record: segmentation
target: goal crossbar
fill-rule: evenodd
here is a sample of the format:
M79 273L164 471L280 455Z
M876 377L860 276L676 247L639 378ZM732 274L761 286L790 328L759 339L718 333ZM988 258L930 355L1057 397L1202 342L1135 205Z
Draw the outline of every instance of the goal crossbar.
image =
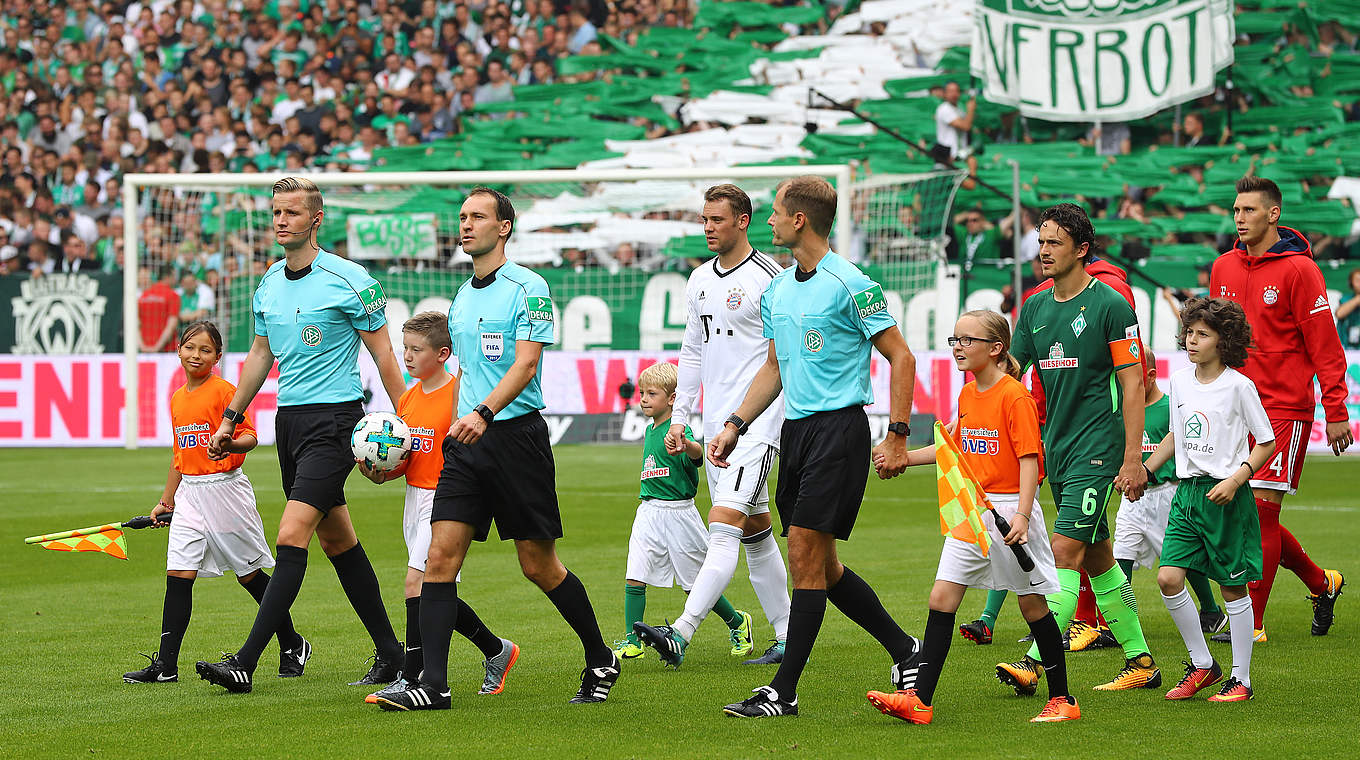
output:
M308 173L301 175L323 187L390 186L415 184L486 185L562 182L635 182L640 180L779 179L800 175L816 175L832 181L838 193L835 248L847 252L852 244L852 169L851 165L820 164L814 165L657 169L482 171ZM126 175L123 182L124 288L123 314L125 375L124 380L125 448L137 448L139 432L139 371L140 328L137 299L139 190L149 188L215 189L269 187L286 174L234 174L218 173L196 174L156 174L134 173Z

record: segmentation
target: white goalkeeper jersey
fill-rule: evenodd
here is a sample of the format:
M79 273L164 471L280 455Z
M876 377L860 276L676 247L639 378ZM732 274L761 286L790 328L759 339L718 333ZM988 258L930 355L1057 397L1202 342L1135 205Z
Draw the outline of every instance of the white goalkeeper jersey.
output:
M718 433L729 415L735 412L745 398L756 372L766 360L770 341L764 337L760 309L761 295L781 268L770 256L753 249L746 259L730 270L721 271L716 257L697 268L690 275L686 291L687 314L685 335L679 359L678 383L672 421L697 427L693 421L702 385L703 398L702 431L706 441ZM749 432L742 438L763 442L778 448L780 431L784 418L782 393L758 418L750 421Z

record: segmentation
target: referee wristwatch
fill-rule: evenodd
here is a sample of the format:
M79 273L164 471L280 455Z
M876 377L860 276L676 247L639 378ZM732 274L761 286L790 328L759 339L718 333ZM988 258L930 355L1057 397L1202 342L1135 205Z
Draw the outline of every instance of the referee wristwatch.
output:
M725 424L730 424L735 427L739 436L745 434L749 428L749 423L745 421L735 413L733 413L726 419Z
M231 409L230 407L225 407L222 415L222 419L236 425L245 421L245 414Z
M909 436L910 430L908 423L903 421L898 421L896 422L891 422L887 427L887 431L904 437Z
M486 404L480 404L475 407L474 411L478 414L489 424L494 420L495 414Z

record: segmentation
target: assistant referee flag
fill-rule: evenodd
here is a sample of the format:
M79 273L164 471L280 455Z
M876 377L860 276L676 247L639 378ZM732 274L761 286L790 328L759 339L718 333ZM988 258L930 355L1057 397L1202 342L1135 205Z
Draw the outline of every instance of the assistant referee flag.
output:
M942 535L951 536L962 541L979 545L984 557L988 554L990 541L979 507L991 509L986 493L980 488L950 436L945 432L943 426L937 421L934 426L936 470Z

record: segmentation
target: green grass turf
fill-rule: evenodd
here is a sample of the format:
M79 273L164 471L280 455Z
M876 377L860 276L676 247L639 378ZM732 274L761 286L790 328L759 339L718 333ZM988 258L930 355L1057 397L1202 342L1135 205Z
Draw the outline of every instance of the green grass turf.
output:
M721 621L706 621L679 672L663 671L654 655L628 664L608 704L571 706L582 659L577 641L543 595L520 576L510 543L474 545L461 592L495 632L519 642L524 652L501 696L474 697L481 678L480 654L455 636L451 665L454 705L449 713L389 714L361 703L367 689L345 685L365 672L371 644L343 596L329 564L314 544L307 580L292 613L316 651L303 679L276 679L276 644L266 650L252 695L230 695L197 679L192 664L240 645L254 615L254 603L231 579L199 580L177 685L124 685L119 675L146 664L137 654L156 645L164 584L165 532L130 531L128 563L97 554L59 554L19 543L26 536L145 514L158 499L169 457L165 450L6 450L0 469L0 532L9 549L0 556L0 592L7 645L0 649L0 752L6 756L229 757L433 756L516 757L883 757L911 753L1009 757L1096 756L1344 756L1355 750L1348 733L1360 715L1357 681L1360 588L1342 598L1332 634L1312 638L1304 587L1282 570L1270 608L1268 644L1257 647L1252 668L1258 698L1246 704L1165 703L1162 692L1177 680L1184 652L1147 569L1135 574L1148 640L1165 672L1163 689L1102 694L1089 687L1112 677L1123 661L1116 650L1071 655L1070 677L1085 717L1078 723L1042 726L1026 723L1043 706L1040 698L1019 699L994 681L993 664L1021 656L1024 627L1012 603L1002 614L996 644L982 648L956 637L939 689L933 726L912 726L880 715L863 699L866 689L888 689L889 660L878 645L831 607L801 686L799 718L744 721L722 717L720 707L768 680L772 670L738 665L729 655ZM563 447L557 451L558 480L566 533L559 553L588 587L607 640L621 634L623 572L637 484L637 451L628 447ZM872 481L854 536L840 547L843 559L874 586L891 612L908 631L920 633L941 542L931 472L921 469L891 482ZM1355 481L1360 461L1310 458L1301 493L1285 505L1285 522L1319 561L1360 575ZM382 580L388 608L400 637L404 623L400 484L375 487L355 474L347 485L355 523ZM274 451L264 448L247 461L270 537L274 535L282 503ZM739 607L753 612L761 638L770 633L742 567L728 594ZM677 616L684 604L679 590L651 590L648 620ZM980 612L983 594L966 597L960 623ZM1212 645L1226 666L1227 645Z

